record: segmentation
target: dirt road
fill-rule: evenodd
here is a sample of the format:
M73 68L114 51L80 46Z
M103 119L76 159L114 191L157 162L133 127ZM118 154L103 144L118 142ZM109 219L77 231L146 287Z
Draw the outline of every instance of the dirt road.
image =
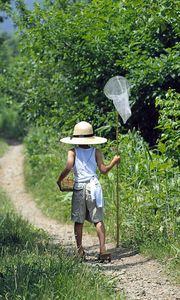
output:
M110 263L98 264L104 273L108 276L116 277L118 280L116 289L124 291L128 300L136 300L140 299L147 300L180 300L180 286L173 285L165 273L162 267L158 262L122 248L115 248L113 244L108 244L107 248L111 250L112 254L112 262ZM6 192L12 201L16 210L26 219L37 227L42 228L50 234L54 242L61 243L70 253L75 247L75 243L73 233L73 225L62 224L43 215L36 205L32 196L27 193L24 186L23 167L24 158L22 145L15 145L10 147L5 156L0 159L0 185ZM98 250L98 241L96 237L92 237L85 233L83 236L84 245L87 253L87 263L93 264L97 264L95 261L95 256Z

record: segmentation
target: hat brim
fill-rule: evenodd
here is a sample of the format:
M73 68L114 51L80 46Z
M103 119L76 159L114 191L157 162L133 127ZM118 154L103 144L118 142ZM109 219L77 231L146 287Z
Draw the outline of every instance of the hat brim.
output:
M98 144L102 144L108 141L106 140L108 139L101 137L93 136L91 137L68 137L60 139L60 140L62 143L78 145L85 145Z

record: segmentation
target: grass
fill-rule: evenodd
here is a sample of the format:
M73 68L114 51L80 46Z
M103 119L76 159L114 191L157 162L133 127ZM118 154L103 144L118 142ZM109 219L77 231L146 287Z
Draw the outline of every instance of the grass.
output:
M0 139L0 157L2 157L5 153L7 151L8 147L7 143L2 139Z
M53 245L49 242L49 238L45 232L35 228L16 214L13 210L9 201L4 193L0 190L0 245L1 249L0 256L0 298L5 299L30 299L43 300L60 299L67 300L72 299L79 300L84 299L88 300L93 299L101 300L102 299L122 299L121 295L114 292L113 287L114 282L108 279L100 273L96 267L91 268L79 261L77 257L67 256L60 245Z

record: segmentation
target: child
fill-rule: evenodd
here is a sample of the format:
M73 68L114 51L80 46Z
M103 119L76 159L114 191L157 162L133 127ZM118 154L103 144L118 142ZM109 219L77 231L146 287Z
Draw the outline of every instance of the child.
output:
M120 161L120 157L116 155L108 165L104 164L102 154L100 150L91 147L88 145L105 143L107 139L100 137L94 136L93 129L91 124L83 121L75 125L73 133L73 137L68 137L61 139L61 142L69 144L74 144L78 146L68 151L67 162L65 168L60 175L57 183L61 190L61 182L69 173L73 169L75 181L73 190L72 203L72 209L71 216L74 223L74 232L79 256L84 257L85 253L82 244L83 225L85 220L94 223L99 240L100 249L99 258L102 259L106 256L105 237L105 229L103 221L103 211L104 201L101 186L97 178L96 166L102 174L108 173Z

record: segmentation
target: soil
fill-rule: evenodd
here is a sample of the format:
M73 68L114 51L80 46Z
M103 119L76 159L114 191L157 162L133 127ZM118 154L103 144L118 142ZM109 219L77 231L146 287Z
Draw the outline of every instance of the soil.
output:
M167 273L165 273L164 267L156 261L142 255L121 247L116 248L114 244L110 243L107 244L107 249L111 252L112 258L112 262L97 263L96 256L98 252L98 238L85 233L83 235L83 242L87 255L87 260L85 263L93 265L104 272L106 275L116 279L115 289L118 290L123 291L128 300L134 299L135 300L141 299L146 300L180 300L180 286L172 282ZM75 252L75 242L73 232L73 225L65 224L60 223L43 215L39 208L37 207L32 195L27 193L24 185L23 166L24 159L23 146L14 144L9 147L9 151L0 159L0 185L10 198L16 210L26 219L35 226L43 229L50 234L51 238L54 243L62 244L69 254Z

